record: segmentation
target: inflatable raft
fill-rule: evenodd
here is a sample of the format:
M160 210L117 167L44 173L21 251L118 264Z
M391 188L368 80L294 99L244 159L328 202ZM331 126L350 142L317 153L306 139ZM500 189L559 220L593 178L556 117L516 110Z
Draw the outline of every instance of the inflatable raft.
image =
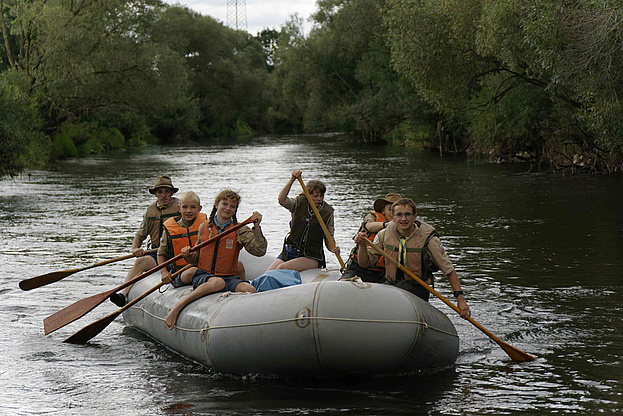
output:
M240 293L216 293L197 300L183 309L173 330L167 329L164 319L171 307L191 290L191 286L176 288L169 286L165 293L154 292L123 313L125 322L186 357L198 362L217 372L240 374L317 375L368 373L373 374L401 373L454 364L458 354L458 337L454 326L446 316L426 302L407 292L392 286L354 281L339 281L339 271L314 269L301 272L302 284L252 294ZM275 257L254 258L243 251L241 255L249 281L263 273ZM127 299L132 299L159 283L159 273L136 282Z

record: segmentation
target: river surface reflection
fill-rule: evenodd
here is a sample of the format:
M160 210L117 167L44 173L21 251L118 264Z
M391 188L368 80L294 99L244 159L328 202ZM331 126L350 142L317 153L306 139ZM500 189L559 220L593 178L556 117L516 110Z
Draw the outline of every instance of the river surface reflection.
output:
M525 174L526 166L481 164L466 161L462 156L441 157L397 147L352 145L330 136L258 138L245 142L207 146L149 147L138 151L60 162L51 167L1 181L0 210L0 267L3 277L0 283L1 414L50 415L125 414L129 415L364 414L496 415L505 414L621 414L623 410L623 282L623 181L621 177L571 175ZM209 212L212 199L223 186L239 190L243 198L237 218L247 218L255 209L263 214L263 229L269 241L269 252L277 254L288 228L289 213L277 204L277 195L294 168L302 169L304 179L321 178L328 187L326 198L336 209L336 240L346 257L363 213L371 209L373 200L393 190L416 200L419 217L437 228L462 281L475 320L506 342L539 358L536 362L516 364L490 339L435 298L430 302L451 318L461 337L459 359L453 368L395 377L370 378L354 377L326 380L238 377L214 373L179 356L126 326L120 317L84 347L60 342L87 324L115 310L108 301L86 317L46 337L41 320L73 302L119 285L131 263L120 262L79 273L51 285L25 293L17 287L20 280L52 271L81 267L127 254L144 209L154 198L147 191L158 174L169 174L180 191L192 190L201 196L204 210ZM437 289L446 296L452 296L444 278L437 281ZM295 183L291 196L300 190Z

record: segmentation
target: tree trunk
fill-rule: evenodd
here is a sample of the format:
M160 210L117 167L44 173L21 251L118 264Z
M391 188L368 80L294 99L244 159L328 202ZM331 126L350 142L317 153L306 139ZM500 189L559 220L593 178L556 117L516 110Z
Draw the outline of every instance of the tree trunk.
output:
M7 26L5 20L3 11L4 9L4 2L0 0L0 24L2 28L3 38L4 36L6 50L9 62L11 68L15 68L15 63L12 52L10 44L10 40Z

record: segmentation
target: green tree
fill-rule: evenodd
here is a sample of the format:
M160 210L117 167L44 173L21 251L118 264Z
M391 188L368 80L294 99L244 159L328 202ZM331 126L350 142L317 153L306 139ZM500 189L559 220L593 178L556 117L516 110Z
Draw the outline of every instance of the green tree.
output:
M296 108L301 116L303 129L309 132L333 130L351 132L360 139L367 141L393 140L422 146L434 135L437 115L418 96L414 88L399 75L391 65L391 55L385 41L385 29L382 24L380 10L385 5L385 0L321 0L313 17L315 25L307 38L302 35L301 22L295 18L282 28L276 62L276 76L281 80L280 99L284 103L279 109Z
M264 53L266 57L269 70L270 71L274 70L275 56L276 52L279 47L279 36L280 32L274 29L265 29L258 33L258 34L255 38L262 46Z
M578 154L600 161L604 169L621 158L621 125L619 96L621 84L622 5L616 1L566 0L556 3L546 0L450 0L441 2L433 0L389 0L382 16L388 30L387 38L392 51L393 61L398 71L410 79L424 98L444 113L467 126L473 151L505 158L531 154L533 159L544 157L556 166L572 164Z
M153 35L156 40L164 43L182 57L190 71L189 82L189 94L196 102L200 111L199 129L203 135L214 136L229 134L249 133L255 130L262 131L265 127L261 116L269 106L263 93L268 73L267 58L258 40L242 32L232 30L208 16L202 15L182 6L171 6L163 12L154 28Z
M87 122L96 118L104 130L117 127L104 124L113 123L129 114L142 121L136 126L140 130L149 117L157 117L183 97L187 86L187 71L178 55L161 43L154 42L150 35L157 13L163 6L158 0L123 0L68 2L61 0L4 0L2 11L3 36L7 60L15 70L24 73L18 88L39 102L50 131L58 129L62 123ZM107 117L97 116L104 110ZM86 131L94 131L90 126Z

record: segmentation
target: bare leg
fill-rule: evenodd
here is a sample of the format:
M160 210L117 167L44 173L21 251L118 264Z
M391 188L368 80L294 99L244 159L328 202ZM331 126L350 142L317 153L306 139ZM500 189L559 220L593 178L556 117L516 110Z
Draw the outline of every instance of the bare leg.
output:
M150 255L145 255L145 256L137 258L132 268L128 273L126 277L125 282L129 281L147 271L156 267L157 265L156 261ZM130 290L131 286L125 288L120 291L125 297L127 294Z
M317 260L305 257L300 257L295 259L294 259L283 262L276 267L276 269L288 269L292 270L301 271L314 268L318 268L318 262Z
M225 281L219 277L213 276L206 282L200 285L189 294L178 301L173 307L165 319L166 326L171 330L173 329L177 320L179 314L184 307L196 300L209 294L217 292L221 290L225 287Z
M157 264L153 257L147 255L142 257L137 258L132 268L129 272L124 282L127 282L131 280L145 272L157 266ZM132 286L129 286L116 293L111 294L110 299L113 303L120 307L124 306L126 302L127 295L130 290Z
M187 284L191 284L192 283L192 279L194 275L198 269L197 267L192 267L182 272L180 279L183 283Z
M267 270L273 270L277 269L280 264L284 263L284 261L280 259L276 259L270 266Z

